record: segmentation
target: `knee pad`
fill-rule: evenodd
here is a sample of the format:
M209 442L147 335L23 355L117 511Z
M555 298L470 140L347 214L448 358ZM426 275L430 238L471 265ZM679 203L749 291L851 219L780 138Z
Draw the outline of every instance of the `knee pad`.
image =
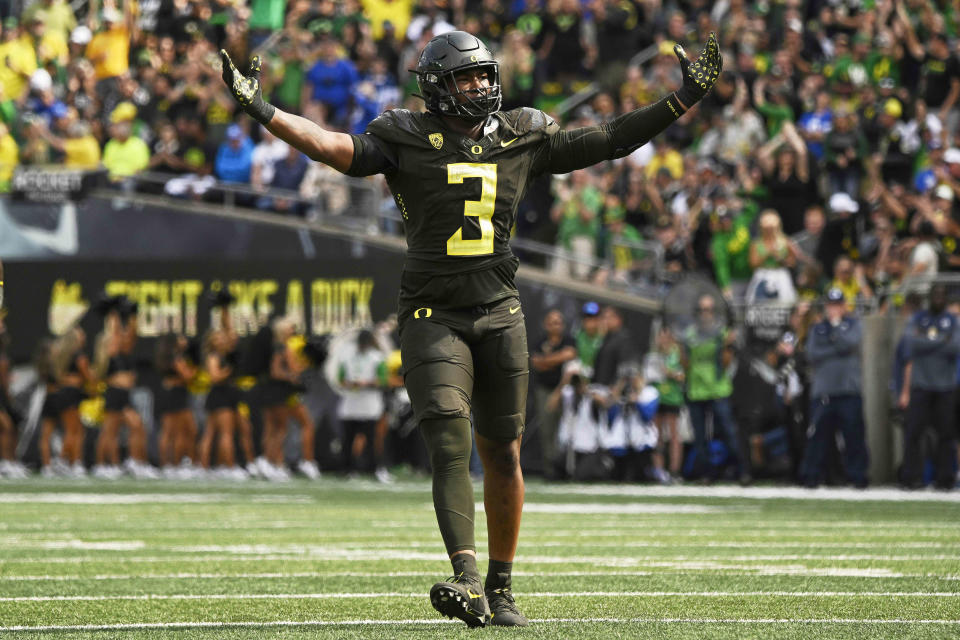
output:
M462 462L468 465L471 452L471 428L470 421L466 418L450 418L446 419L423 420L420 424L421 433L424 439L434 472L441 471Z

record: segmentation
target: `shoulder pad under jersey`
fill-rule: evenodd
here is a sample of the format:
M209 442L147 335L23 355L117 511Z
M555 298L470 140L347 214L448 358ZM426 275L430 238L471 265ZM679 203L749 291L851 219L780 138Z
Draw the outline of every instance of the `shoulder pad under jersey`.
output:
M502 121L511 128L517 136L539 131L550 136L560 128L553 119L542 111L527 106L500 113Z
M367 127L366 132L374 135L386 142L406 145L432 147L428 136L433 130L428 131L429 126L424 120L430 116L424 113L414 112L404 109L393 109L384 112L372 121Z

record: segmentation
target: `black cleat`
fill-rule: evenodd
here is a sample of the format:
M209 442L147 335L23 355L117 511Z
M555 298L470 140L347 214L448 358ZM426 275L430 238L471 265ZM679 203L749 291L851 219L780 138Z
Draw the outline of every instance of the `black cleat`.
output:
M527 618L520 613L516 605L510 589L506 588L504 589L490 589L486 591L486 596L490 612L489 621L491 625L498 626L517 626L524 627L529 625Z
M489 610L483 588L479 576L466 576L462 573L450 578L446 581L437 583L431 588L430 595L431 604L439 612L447 617L460 619L472 628L485 626L488 620Z

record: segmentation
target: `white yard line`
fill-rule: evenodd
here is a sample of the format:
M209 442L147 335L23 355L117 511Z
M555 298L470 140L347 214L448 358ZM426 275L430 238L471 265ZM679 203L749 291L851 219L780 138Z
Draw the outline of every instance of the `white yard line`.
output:
M888 598L908 597L913 598L960 598L960 592L922 592L900 591L893 592L877 591L864 592L848 591L703 591L696 592L678 591L580 591L576 592L532 592L520 594L521 598L575 598L587 597L628 598L691 597L727 598L752 597L814 598L853 597ZM39 596L22 596L0 597L0 602L71 602L186 600L331 600L347 599L424 598L424 593L402 593L390 592L368 593L330 593L229 594L161 594L105 595Z
M536 541L536 547L546 549L575 547L596 549L613 548L651 548L776 549L819 549L823 548L860 549L888 549L893 545L902 549L954 549L960 554L960 542L921 542L899 541L875 542L835 542L711 541L674 542L638 540L626 540L615 542ZM38 540L29 536L19 536L8 538L0 537L0 541L6 548L55 550L66 549L101 551L140 551L145 550L178 552L182 553L220 551L227 553L253 553L264 550L283 550L275 545L243 545L185 546L153 545L141 540L98 541L74 539L50 540ZM389 542L373 540L364 543L346 542L339 545L298 545L292 548L294 553L313 553L328 549L353 553L366 550L401 549L437 549L437 542Z
M571 485L558 484L554 485L531 485L526 495L533 497L544 495L619 496L659 498L725 498L767 500L796 500L866 502L872 501L887 502L941 502L960 503L960 492L942 492L930 490L916 491L905 491L893 488L875 488L864 490L841 488L821 488L812 490L799 487L748 487L744 488L733 486L672 486L668 487L641 485Z
M207 621L146 623L126 623L91 625L53 625L0 627L0 632L104 631L129 631L159 629L209 628L255 628L369 626L389 626L462 624L458 621L442 619L406 619L396 620L349 619L345 620L265 621L211 622ZM529 620L535 624L692 624L699 625L722 624L740 625L759 624L765 625L862 624L885 625L925 625L950 626L960 624L960 619L878 619L822 618L789 619L785 618L728 618L631 618L595 617L591 618L545 618Z
M110 493L66 492L0 493L0 504L73 504L106 505L155 504L205 504L235 501L242 503L257 502L302 504L314 502L314 498L308 495L286 494L254 494L247 496L240 494L208 493Z
M272 553L234 553L207 548L208 555L130 556L46 556L30 557L21 555L0 559L4 564L80 564L93 562L154 563L188 563L206 562L217 563L304 560L317 563L325 562L395 560L435 562L445 559L442 553L417 553L387 550L314 550L276 550ZM670 560L664 560L664 556L613 556L609 555L575 556L518 555L515 562L535 564L588 564L603 567L651 567L710 568L711 559L703 556L668 556ZM899 555L873 554L833 554L829 555L809 554L770 554L724 556L720 559L726 562L821 561L825 562L854 561L911 562L924 561L960 561L959 554ZM199 548L192 551L181 549L180 553L203 553Z

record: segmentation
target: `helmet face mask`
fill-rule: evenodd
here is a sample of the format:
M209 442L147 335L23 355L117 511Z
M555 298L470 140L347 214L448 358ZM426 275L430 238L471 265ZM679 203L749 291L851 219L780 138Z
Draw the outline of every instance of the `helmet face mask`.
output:
M419 89L428 111L435 114L475 120L482 120L501 109L502 98L499 77L499 65L487 47L477 38L465 32L454 31L434 38L426 45L413 72L417 75ZM459 88L456 79L456 73L479 68L487 73L488 88L464 91Z

